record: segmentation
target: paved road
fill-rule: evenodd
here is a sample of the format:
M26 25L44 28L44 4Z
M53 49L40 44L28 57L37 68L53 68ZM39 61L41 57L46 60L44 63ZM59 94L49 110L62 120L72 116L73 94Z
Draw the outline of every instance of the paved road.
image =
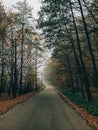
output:
M37 95L38 96L33 97L27 101L14 107L14 108L5 114L1 116L0 117L0 130L92 130L92 129L88 127L88 126L74 110L72 109L58 96L53 88L50 87L52 86L47 85L47 88L42 92Z

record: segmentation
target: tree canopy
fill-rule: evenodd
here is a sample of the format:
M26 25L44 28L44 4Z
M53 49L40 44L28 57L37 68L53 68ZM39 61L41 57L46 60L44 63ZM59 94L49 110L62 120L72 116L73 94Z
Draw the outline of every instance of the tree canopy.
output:
M75 95L76 88L80 89L82 96L85 97L85 91L87 97L89 101L92 100L91 87L92 85L97 91L98 87L98 81L97 83L98 75L98 70L97 53L98 55L97 46L97 25L98 20L97 11L97 6L96 6L98 2L93 0L92 2L88 1L81 0L73 0L75 1L69 0L42 0L42 6L40 11L39 12L38 27L42 30L42 34L43 34L46 40L46 42L45 46L50 47L48 48L53 48L53 53L51 59L51 64L47 65L52 67L52 64L56 61L57 66L52 68L55 75L57 75L58 79L56 83L61 81L60 79L63 79L60 84L63 84L63 87L68 85ZM66 76L68 80L66 81ZM61 67L58 66L60 65Z

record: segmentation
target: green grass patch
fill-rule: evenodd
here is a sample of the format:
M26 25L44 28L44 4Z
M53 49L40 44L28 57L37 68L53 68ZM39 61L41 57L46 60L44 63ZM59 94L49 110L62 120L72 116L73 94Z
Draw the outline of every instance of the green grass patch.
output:
M59 91L69 98L71 101L80 107L83 108L89 113L95 116L98 116L98 98L96 97L95 99L95 96L91 102L86 101L88 100L87 99L83 99L83 98L80 93L78 93L75 95L73 95L73 93L67 90L60 90L59 88Z

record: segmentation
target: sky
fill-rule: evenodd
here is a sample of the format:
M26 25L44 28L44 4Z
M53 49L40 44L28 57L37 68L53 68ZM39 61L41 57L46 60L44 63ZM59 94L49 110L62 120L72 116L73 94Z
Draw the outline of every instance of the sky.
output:
M33 16L36 18L38 10L39 10L41 5L40 0L27 0L27 4L28 2L33 8ZM22 0L0 0L2 1L4 5L6 10L11 10L12 6L13 5L17 2L20 1L24 1Z

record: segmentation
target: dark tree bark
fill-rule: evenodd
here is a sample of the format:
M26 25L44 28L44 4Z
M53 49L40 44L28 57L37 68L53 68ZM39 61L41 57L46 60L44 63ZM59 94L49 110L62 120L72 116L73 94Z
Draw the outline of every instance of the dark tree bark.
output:
M13 93L13 97L16 98L16 94L17 86L17 42L15 38L14 45L14 73L13 78L14 76L14 82L12 91Z
M83 1L85 5L85 6L90 14L94 20L97 25L98 23L98 22L92 12L87 5L86 1L84 0Z
M68 69L70 77L72 89L73 94L75 95L75 91L74 82L72 71L70 61L69 57L67 56Z
M36 48L35 53L35 89L37 90L38 89L37 86L37 65L38 59L36 58L38 58L37 54L38 56L38 51L37 42L36 45L35 50Z
M98 86L98 74L97 67L95 59L92 48L91 42L89 36L87 25L85 19L82 7L81 2L80 0L78 0L78 1L80 8L82 18L84 26L86 36L88 45L88 47L91 57L93 65L93 68L95 76L95 82Z
M3 36L1 47L1 82L0 93L1 95L2 90L3 92L4 84L4 49L5 37L5 33L1 36Z
M23 82L23 53L24 41L24 24L22 24L22 35L21 48L21 66L20 71L21 69L20 74L20 95L22 95Z
M74 15L73 10L72 4L70 1L70 8L72 13L74 28L76 33L77 41L78 48L79 52L79 56L81 63L83 75L82 73L83 77L83 79L85 86L86 91L88 99L88 101L91 101L92 100L90 88L88 76L87 74L85 65L82 57L82 53L81 48L79 36L76 24Z
M72 37L67 28L66 26L66 32L67 30L68 37L72 46L72 49L74 53L76 63L78 71L80 81L81 85L81 91L83 98L85 97L84 93L83 89L84 91L83 86L82 73L81 63L79 61L76 50L74 45L74 41Z

